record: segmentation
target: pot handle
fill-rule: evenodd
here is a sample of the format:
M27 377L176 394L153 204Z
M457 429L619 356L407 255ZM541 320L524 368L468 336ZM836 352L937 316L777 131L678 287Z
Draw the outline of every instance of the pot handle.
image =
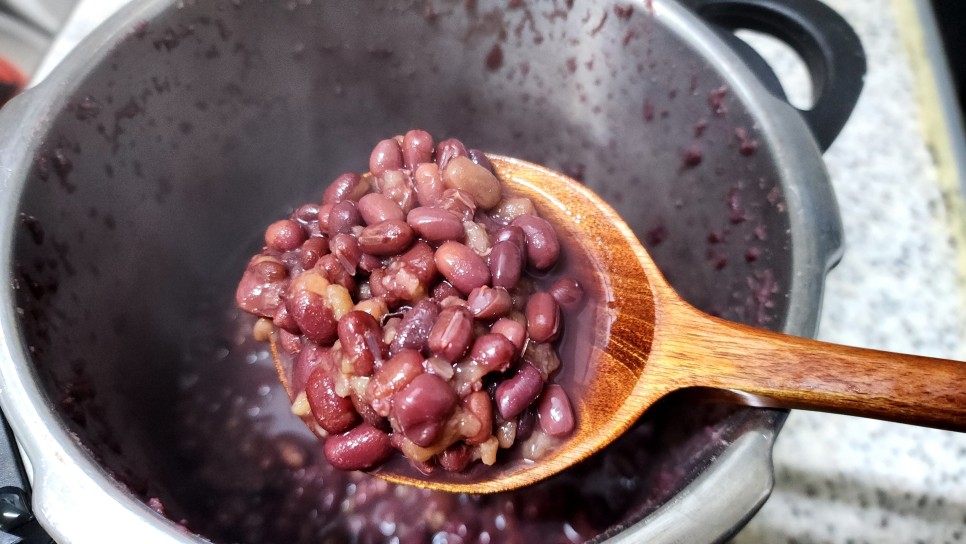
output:
M31 511L29 493L29 484L26 478L13 434L1 411L0 414L0 544L17 544L22 542L37 543L52 543L53 541L46 535Z
M815 100L813 107L808 110L799 110L823 152L828 149L847 121L860 95L866 70L866 58L860 39L841 15L818 0L798 0L791 2L784 0L683 0L685 4L706 21L725 30L723 35L772 92L781 98L786 99L777 79L764 60L750 47L731 33L738 29L746 29L765 33L785 42L801 56L810 72Z

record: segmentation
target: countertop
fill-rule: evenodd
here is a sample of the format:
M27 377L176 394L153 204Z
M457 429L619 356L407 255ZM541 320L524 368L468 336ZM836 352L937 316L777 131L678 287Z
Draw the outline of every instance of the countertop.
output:
M937 106L936 72L923 51L924 34L908 21L916 16L916 4L907 0L826 0L853 25L865 46L869 66L863 95L843 131L825 157L843 216L847 251L841 263L828 277L818 338L837 343L932 356L966 360L966 240L961 167L957 172L946 130L955 118ZM911 543L966 542L966 435L848 417L796 411L791 414L775 445L775 488L771 498L734 541L738 544L777 543ZM126 0L82 0L40 70L45 74L89 29ZM808 100L790 90L808 88L805 71L781 46L750 38L774 66L795 100Z

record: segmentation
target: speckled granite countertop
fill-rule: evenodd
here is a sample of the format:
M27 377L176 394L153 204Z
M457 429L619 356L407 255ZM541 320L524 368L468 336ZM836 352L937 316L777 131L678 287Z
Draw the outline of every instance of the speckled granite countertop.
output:
M849 123L825 157L842 212L846 242L845 258L829 276L819 337L831 342L933 356L966 359L966 234L962 230L962 191L942 154L945 145L927 125L932 98L921 68L924 61L909 44L922 37L908 32L910 0L826 0L852 23L866 47L869 68L864 92ZM776 484L774 493L759 513L733 541L738 544L789 542L804 543L912 543L966 542L966 435L846 417L797 411L792 413L775 446ZM126 0L82 0L42 71L48 70L88 29ZM761 45L790 87L807 88L803 73L773 43Z

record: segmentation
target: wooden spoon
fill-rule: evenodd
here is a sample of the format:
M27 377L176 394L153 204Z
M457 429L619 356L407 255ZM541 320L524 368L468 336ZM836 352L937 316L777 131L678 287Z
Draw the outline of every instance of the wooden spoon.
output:
M544 217L562 231L571 231L596 266L597 290L604 297L593 352L587 364L594 375L585 393L573 403L578 425L572 437L537 463L512 463L508 468L463 477L447 474L424 477L396 463L382 467L373 474L394 482L454 492L487 493L504 491L532 484L568 468L608 445L629 428L650 406L669 393L686 388L707 388L705 392L747 406L818 410L959 431L966 431L966 363L836 345L767 331L712 317L690 306L670 287L632 231L609 205L584 186L555 171L517 159L488 155L500 179L515 193L531 198ZM292 367L278 357L273 343L277 371L287 390Z

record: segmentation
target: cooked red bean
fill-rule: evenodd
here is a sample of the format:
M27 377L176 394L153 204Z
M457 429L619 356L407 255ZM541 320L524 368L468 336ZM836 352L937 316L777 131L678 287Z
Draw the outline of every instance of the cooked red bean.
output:
M464 409L474 416L481 424L480 430L476 434L465 439L468 444L477 445L484 443L492 434L493 430L493 423L492 402L489 395L484 391L475 391L466 396L462 403Z
M313 237L305 241L302 245L300 255L300 263L303 269L309 269L313 267L321 257L329 253L329 244L325 239L318 237Z
M328 227L332 209L334 208L334 204L324 204L319 208L318 217L318 226L321 233L328 234Z
M573 431L575 424L575 419L572 407L567 394L561 386L556 384L549 384L542 393L538 409L540 427L547 434L553 436L565 436Z
M471 149L467 151L469 157L474 163L483 167L490 171L492 173L496 173L491 162L485 154L485 153L480 150L476 149Z
M459 472L466 468L472 460L472 452L471 448L464 444L455 444L445 450L437 456L437 461L440 467L451 472Z
M406 219L399 205L394 201L380 193L369 193L360 199L358 205L359 212L363 220L367 225L371 225L389 220L399 220Z
M442 244L438 249L435 255L435 261L440 273L455 287L465 294L469 294L473 289L488 284L490 280L490 272L483 258L468 247L458 242L449 241Z
M351 400L354 408L364 422L378 429L389 432L391 428L387 418L380 415L374 409L368 402L353 391L350 395Z
M449 240L458 241L464 239L465 233L462 219L455 214L442 208L428 207L416 207L409 213L406 219L408 223L418 235L431 243L441 243Z
M438 304L450 297L458 297L462 294L448 282L443 281L438 284L433 288L432 295L432 300Z
M358 268L368 273L371 273L378 268L382 267L383 264L381 259L373 255L363 253L360 258Z
M415 350L402 350L388 359L375 372L366 387L366 395L373 404L379 414L383 416L389 416L389 402L390 397L407 385L417 376L425 371L422 364L423 356Z
M518 416L517 422L516 439L520 441L528 439L532 434L536 425L537 415L537 411L533 405L532 405Z
M330 253L321 257L315 265L315 269L321 271L326 279L331 283L341 285L351 292L355 290L355 280L353 275L347 272L345 268L336 256Z
M456 139L447 139L440 142L437 146L436 151L437 163L440 169L445 169L449 162L456 157L464 157L468 156L468 152L462 142Z
M510 295L507 290L501 287L493 287L483 286L473 290L469 295L467 299L467 307L474 317L481 319L495 319L506 315L512 308L512 300Z
M319 205L312 203L308 203L301 206L295 213L296 218L300 221L306 223L318 221Z
M413 171L421 164L431 162L434 152L434 141L432 137L428 132L421 130L409 130L404 137L402 145L402 150L405 167Z
M516 348L518 354L522 352L525 346L527 335L526 326L518 322L508 318L501 318L492 325L490 331L496 334L500 334L506 337Z
M364 228L358 238L359 245L363 252L378 256L392 255L407 249L414 238L413 230L403 220L388 220Z
M322 202L325 204L336 204L345 200L357 201L370 190L370 185L368 181L357 173L347 172L336 178L328 187L324 193Z
M476 203L483 209L491 209L499 203L501 196L501 188L499 180L486 168L475 163L467 157L454 157L442 170L442 179L447 188L464 190L471 195Z
M401 169L404 165L402 151L398 142L394 139L387 139L379 142L374 148L370 156L369 163L369 171L374 176L381 176L385 171Z
M501 334L489 333L478 337L474 342L470 352L470 357L488 372L495 371L505 371L512 362L515 357L517 352L517 348L511 341Z
M273 324L277 327L281 328L293 334L299 334L300 332L298 325L287 309L286 305L280 303L273 317Z
M559 256L560 251L559 240L552 226L545 219L535 216L526 215L516 218L511 225L522 228L526 236L526 251L528 263L538 270L547 270L555 264Z
M290 385L294 391L305 391L308 379L317 368L334 369L334 361L329 348L324 348L308 341L300 350L292 368L292 382Z
M425 241L417 241L411 248L399 257L399 262L415 275L420 282L427 285L437 279L438 273L438 269L434 259L435 255L433 250Z
M277 282L286 279L289 275L289 271L282 262L272 258L265 258L253 264L251 268L252 271L259 282Z
M559 309L554 299L548 292L536 292L531 295L526 306L527 328L530 338L537 342L549 342L555 338L559 329Z
M428 351L428 339L431 331L439 315L439 309L436 303L428 299L423 299L414 305L412 309L405 314L397 329L396 334L391 343L389 350L392 355L406 349L421 351Z
M453 213L460 217L461 221L472 221L476 212L477 205L471 194L465 191L458 189L445 189L437 203L436 207L444 209Z
M352 228L362 224L362 218L358 211L355 203L351 201L343 201L334 205L329 215L327 226L327 233L330 238L340 233L347 233L351 232Z
M494 397L500 415L505 419L509 420L519 415L533 402L544 388L544 382L539 371L529 363L524 363L516 374L498 385Z
M398 205L402 210L405 215L412 209L416 202L416 197L415 190L412 179L407 172L400 170L391 170L384 173L381 178L381 185L380 189L383 194Z
M444 379L432 374L424 373L417 376L406 386L393 396L390 416L399 426L405 435L418 446L427 447L436 441L446 420L452 413L458 399L455 392Z
M508 241L513 243L523 251L526 249L526 235L523 229L518 226L509 225L501 228L497 231L494 237L494 243Z
M331 465L342 470L365 470L383 463L391 454L393 450L389 435L367 423L363 423L343 434L330 436L326 441L323 448L324 455Z
M428 340L428 347L431 353L449 362L454 362L464 355L472 340L474 319L465 308L458 306L452 306L442 310L436 322L432 328Z
M336 393L334 382L325 368L319 366L313 370L306 383L305 389L306 395L313 417L322 428L331 433L342 433L353 427L360 419L354 408L351 399L341 397Z
M329 243L331 250L331 254L335 257L345 270L347 274L354 274L361 258L362 252L356 237L344 233L340 233L331 239Z
M373 372L376 362L380 362L388 356L388 349L383 340L383 332L378 322L370 314L360 311L351 311L340 319L337 326L338 336L344 356L348 361L352 370L352 374L358 376L369 376Z
M494 245L488 258L488 264L494 286L512 290L519 282L523 269L523 251L513 241L501 241Z
M441 199L445 189L438 166L434 163L423 163L416 168L413 175L414 187L417 195L417 199L420 206L432 206L437 204Z
M315 293L306 291L300 291L286 300L286 306L288 311L294 319L302 333L310 340L321 345L330 344L335 340L337 326L333 312L324 302L322 297Z
M301 225L294 221L287 219L273 222L266 230L265 235L265 241L268 246L279 251L288 251L293 250L300 246L306 237Z
M584 293L582 288L576 280L570 277L563 277L554 282L548 291L560 307L566 310L572 310L577 308L583 299Z

